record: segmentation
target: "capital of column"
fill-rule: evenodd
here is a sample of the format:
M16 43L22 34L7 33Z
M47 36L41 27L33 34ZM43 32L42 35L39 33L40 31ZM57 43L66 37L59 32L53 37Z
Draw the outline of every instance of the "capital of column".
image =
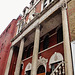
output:
M64 1L61 6L62 10L65 9L66 11L67 7L67 3L68 2Z
M24 43L26 40L26 38L24 37L20 40L24 39Z
M41 32L42 26L43 25L39 25L35 27L35 31L38 27L39 28Z
M12 47L11 45L10 50L15 47L13 45Z

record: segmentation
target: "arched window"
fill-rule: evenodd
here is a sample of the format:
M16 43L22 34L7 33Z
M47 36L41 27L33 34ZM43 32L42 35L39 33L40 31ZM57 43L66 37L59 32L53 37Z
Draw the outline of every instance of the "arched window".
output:
M61 53L55 52L51 57L49 61L49 69L50 67L52 71L55 69L59 62L60 63L62 60L63 62L63 57Z
M37 74L45 73L45 67L42 65L40 65L37 71Z
M27 57L26 55L27 58L30 57L31 51L31 46L29 46L27 50Z
M25 69L25 75L30 75L31 71L32 64L30 63L28 63Z

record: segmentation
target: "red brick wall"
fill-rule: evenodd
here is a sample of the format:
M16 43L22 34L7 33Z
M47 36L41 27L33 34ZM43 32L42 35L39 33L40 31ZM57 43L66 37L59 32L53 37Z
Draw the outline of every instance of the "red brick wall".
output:
M14 47L14 50L11 62L9 73L9 75L14 75L16 65L18 53L18 48Z
M17 29L16 25L18 20L20 19L20 16L17 20L15 19L11 21L11 22L0 36L0 75L4 75L5 70L8 58L10 50L11 43L11 39L15 36Z

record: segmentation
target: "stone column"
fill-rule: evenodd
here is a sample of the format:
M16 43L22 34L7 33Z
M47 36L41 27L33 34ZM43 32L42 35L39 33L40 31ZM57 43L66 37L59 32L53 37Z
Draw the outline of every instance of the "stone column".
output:
M37 67L38 55L39 46L40 34L40 27L37 27L35 33L34 46L33 52L32 63L31 75L37 75Z
M18 55L17 62L15 70L14 75L19 75L20 71L20 69L22 57L24 46L24 37L21 41L19 51Z
M13 47L11 47L8 59L5 71L4 75L8 75L10 67L13 54Z
M63 28L63 38L64 44L63 42L64 47L64 51L65 65L65 75L73 75L72 61L71 52L70 45L69 32L67 18L67 14L66 5L65 2L62 8L62 22L63 26L62 24Z

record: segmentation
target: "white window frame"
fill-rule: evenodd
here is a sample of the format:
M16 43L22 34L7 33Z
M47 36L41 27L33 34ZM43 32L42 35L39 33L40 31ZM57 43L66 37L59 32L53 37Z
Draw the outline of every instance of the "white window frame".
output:
M49 1L51 0L47 0L47 4L44 8L44 1L46 0L41 0L41 11L45 8L51 3L54 1L55 0L52 0L50 3Z

